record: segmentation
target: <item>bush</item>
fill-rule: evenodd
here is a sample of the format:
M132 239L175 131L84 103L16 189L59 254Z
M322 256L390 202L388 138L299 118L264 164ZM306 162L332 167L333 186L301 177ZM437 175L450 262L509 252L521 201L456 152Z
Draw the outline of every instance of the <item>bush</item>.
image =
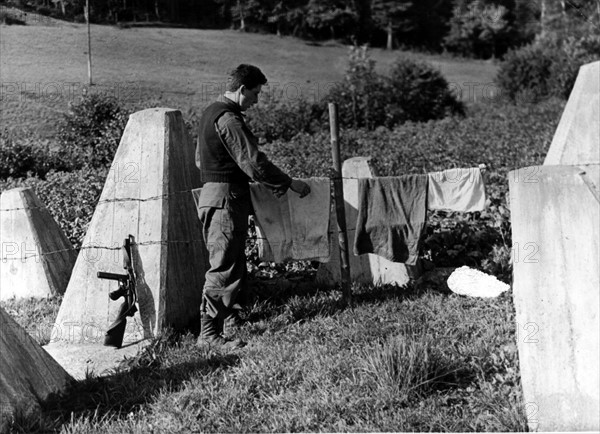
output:
M20 187L31 187L46 206L53 217L70 240L76 249L80 248L82 242L103 188L107 173L107 169L101 169L86 169L70 172L48 172L45 180L35 176L24 179L18 179L10 178L4 181L0 181L0 191Z
M360 48L353 47L350 54L349 67L344 80L332 89L328 97L329 101L338 103L340 124L345 127L374 129L379 126L390 127L408 121L426 121L432 119L439 119L450 114L464 114L463 105L451 94L446 81L441 73L426 63L413 61L407 58L399 58L392 68L389 78L375 73L374 62L369 58L366 47Z
M551 68L557 57L557 49L539 45L530 45L518 50L509 52L500 67L497 77L497 81L503 91L503 95L514 101L519 100L533 102L538 101L549 96L551 94L549 81L550 77Z
M464 115L464 106L450 91L448 83L441 73L424 62L413 61L407 58L399 58L394 64L391 71L391 89L393 96L393 107L397 107L394 116L396 123L408 121L427 121L431 119L440 119L454 114Z
M61 152L57 151L48 143L40 143L39 140L31 137L23 137L16 139L5 130L0 135L0 179L13 178L22 178L30 176L36 176L42 178L51 170L70 170L69 162L64 162Z
M390 86L387 78L376 73L374 69L375 63L369 56L366 46L364 47L351 47L349 55L348 67L343 81L335 85L331 90L326 100L337 103L340 124L347 127L358 128L365 127L370 130L381 125L390 126L394 125L394 120L386 109L390 103Z
M251 130L259 137L267 142L271 142L277 139L284 140L288 140L300 133L310 133L318 131L321 127L319 120L323 116L324 107L316 103L311 103L301 97L289 101L284 100L284 95L270 95L256 107L248 117L248 124Z
M1 22L7 25L26 25L26 22L10 13L10 12L4 10L0 10L0 22Z
M548 37L540 40L536 43L509 53L501 65L498 73L497 80L505 96L514 101L521 100L534 102L552 96L567 99L574 85L579 69L583 65L597 60L600 56L600 35L594 34L588 34L579 38L571 37L564 39Z
M16 141L5 132L0 135L0 179L4 179L10 177L24 177L29 172L36 174L44 171L43 167L45 163L45 158L41 149L35 147L31 141Z
M63 123L59 128L58 138L61 145L63 158L70 159L73 167L78 168L83 166L96 167L108 167L112 161L127 122L127 116L114 97L99 93L85 95L80 102L71 105L69 111L65 116Z
M113 96L95 93L85 95L79 102L70 105L70 110L59 123L58 132L58 143L52 145L36 143L34 139L28 137L16 139L4 130L0 135L0 178L36 176L42 178L51 170L59 172L78 170L84 167L108 167L112 161L127 122L127 115Z
M561 98L568 99L577 77L580 67L585 64L596 61L600 58L600 35L587 35L581 38L576 38L570 37L565 40L560 50L561 55L556 57L554 62L550 68L549 86L553 95Z
M328 124L327 113L327 102L337 103L340 126L344 127L374 129L380 126L390 127L408 121L424 121L443 118L448 115L464 114L463 104L454 97L448 88L448 84L440 72L423 62L417 62L407 59L398 59L391 71L391 77L387 77L374 72L375 62L370 59L366 47L354 47L350 50L348 67L344 80L335 84L322 102L310 102L301 95L297 99L285 101L283 94L271 95L249 115L249 127L268 143L279 140L289 140L301 133L316 133L323 130L323 126Z

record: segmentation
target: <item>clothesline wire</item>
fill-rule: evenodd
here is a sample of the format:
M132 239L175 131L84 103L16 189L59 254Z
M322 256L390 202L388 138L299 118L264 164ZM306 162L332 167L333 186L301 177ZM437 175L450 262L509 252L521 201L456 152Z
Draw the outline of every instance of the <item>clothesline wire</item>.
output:
M39 254L27 255L19 257L9 258L4 257L0 259L3 263L8 260L22 260L37 257L49 256L54 254L72 251L79 251L95 249L114 251L122 250L122 246L113 246L93 245L87 244L89 245L82 245L79 249L72 247L45 252ZM160 245L177 244L188 244L192 243L203 242L203 240L197 239L190 240L175 240L135 242L131 245L140 246ZM17 254L17 252L9 254Z
M79 251L93 249L111 250L115 251L121 249L121 247L112 247L97 245L83 245L78 249L73 247L46 252L38 254L22 256L18 258L8 258L4 257L0 259L3 263L9 260L26 260L26 259L53 255L70 251ZM193 193L200 189L192 189L190 190L184 190L153 196L146 198L118 198L99 200L96 206L109 203L130 202L144 202L162 199L167 199L171 196ZM187 244L201 242L202 244L204 240L196 239L191 240L147 241L138 243L134 241L133 245L139 246L158 245L164 245L182 243ZM23 210L33 210L42 209L47 211L47 207L43 205L35 207L23 207L0 209L0 212L7 212ZM352 177L329 177L329 181L344 180L357 180L362 178ZM328 236L335 235L345 231L327 231ZM262 240L269 242L266 237L251 237L257 241ZM356 231L356 228L346 228L345 232L351 232ZM480 165L479 168L485 171L485 165Z
M96 203L96 206L109 203L126 202L145 202L162 199L167 199L171 196L180 195L191 193L193 195L195 191L201 190L201 187L193 189L182 190L144 198L137 198L129 197L100 200ZM42 206L30 207L0 208L0 212L7 212L25 210L30 210L47 209L46 205L40 205ZM316 178L329 178L330 181L343 180L375 179L379 177L370 178L368 177L361 178L357 177L347 177L341 176L339 177L313 177ZM479 167L482 171L485 170L485 164L484 167ZM468 168L464 170L469 170L472 168ZM429 172L433 174L437 172Z
M78 248L72 247L45 252L39 254L35 254L9 258L10 257L4 257L0 259L3 263L9 260L24 260L39 257L50 256L55 254L68 252L71 251L79 252L85 250L97 249L102 250L115 251L122 250L121 246L111 246L87 244ZM141 247L155 245L184 244L200 243L204 244L204 240L200 239L193 239L191 240L175 240L155 241L133 242L131 246L136 246ZM255 236L250 238L251 240L262 241L268 241L268 238ZM338 231L329 231L326 233L330 236L338 233ZM353 227L349 231L355 230ZM18 254L18 252L8 254ZM25 250L26 253L29 250Z
M193 191L197 189L190 190L183 190L149 197L145 198L136 198L128 197L118 198L99 200L96 204L96 206L105 204L109 203L122 202L146 202L156 200L169 198L171 196L180 195L190 193L193 195ZM32 207L24 207L8 208L0 209L0 212L4 212L24 210L28 210L47 209L47 207L43 205Z

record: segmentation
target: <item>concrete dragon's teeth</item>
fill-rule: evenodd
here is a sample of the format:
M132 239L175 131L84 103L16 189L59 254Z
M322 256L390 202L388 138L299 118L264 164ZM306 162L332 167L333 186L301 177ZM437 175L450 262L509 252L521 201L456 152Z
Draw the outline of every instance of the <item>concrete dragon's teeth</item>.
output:
M0 300L6 300L14 297L18 299L34 297L41 298L61 294L65 292L76 258L76 253L72 245L44 205L31 188L17 188L3 191L0 198L0 243L2 254L0 260Z

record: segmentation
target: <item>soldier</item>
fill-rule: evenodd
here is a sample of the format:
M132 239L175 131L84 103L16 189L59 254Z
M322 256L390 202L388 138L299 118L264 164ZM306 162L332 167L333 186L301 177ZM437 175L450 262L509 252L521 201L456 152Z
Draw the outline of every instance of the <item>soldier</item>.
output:
M201 172L201 179L204 183L198 203L198 214L202 227L204 240L208 248L210 267L206 274L201 307L201 329L198 345L210 345L226 349L241 348L247 344L239 339L226 338L223 334L224 324L236 318L239 311L241 298L245 289L247 277L245 249L248 220L251 209L249 182L256 181L270 188L277 197L282 196L289 188L303 197L310 193L310 188L306 183L291 178L267 159L265 154L258 150L258 141L244 121L243 112L258 102L258 97L267 79L257 66L242 64L231 72L226 92L205 109L198 124L198 138L195 161Z

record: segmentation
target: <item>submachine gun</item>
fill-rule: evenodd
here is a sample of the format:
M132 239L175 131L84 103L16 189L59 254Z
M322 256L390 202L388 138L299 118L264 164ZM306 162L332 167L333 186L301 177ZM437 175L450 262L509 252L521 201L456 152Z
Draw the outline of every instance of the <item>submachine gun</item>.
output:
M129 235L125 240L122 248L123 254L123 267L128 274L120 274L100 271L96 274L98 278L118 281L119 287L118 289L109 293L110 300L116 301L123 296L124 301L121 305L117 317L107 330L105 334L104 345L119 348L122 346L127 320L127 317L133 317L137 310L136 303L138 299L136 287L136 279L131 248L133 241L133 236Z

